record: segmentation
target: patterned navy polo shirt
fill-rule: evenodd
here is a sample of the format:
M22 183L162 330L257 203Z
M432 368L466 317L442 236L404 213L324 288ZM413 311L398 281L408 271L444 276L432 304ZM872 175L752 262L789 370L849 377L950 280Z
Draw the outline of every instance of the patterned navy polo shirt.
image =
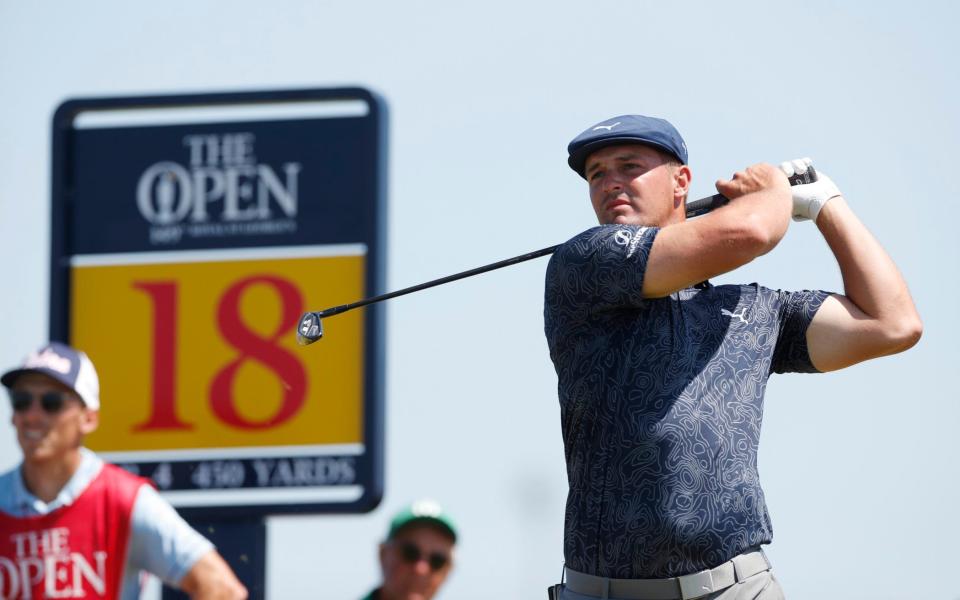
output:
M566 514L564 551L567 567L586 573L615 578L665 578L712 568L749 549L771 541L772 530L759 481L756 461L766 381L772 372L817 372L810 361L805 340L806 328L828 293L819 291L781 292L755 285L702 285L656 299L643 299L641 293L647 257L659 229L606 224L574 237L555 252L547 269L544 317L550 354L556 368L569 486Z

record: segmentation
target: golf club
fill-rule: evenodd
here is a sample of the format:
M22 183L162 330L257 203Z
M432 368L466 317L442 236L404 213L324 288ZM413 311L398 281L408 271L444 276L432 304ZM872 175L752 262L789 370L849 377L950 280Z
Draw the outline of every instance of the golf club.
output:
M351 303L332 307L319 311L304 312L297 324L297 342L301 345L310 345L323 337L322 319L358 308L447 283L513 265L553 253L561 245L555 245L549 247L423 283ZM729 199L720 194L709 196L686 203L686 216L690 218L702 215L728 203ZM815 182L818 178L812 164L804 173L792 175L789 179L791 186Z

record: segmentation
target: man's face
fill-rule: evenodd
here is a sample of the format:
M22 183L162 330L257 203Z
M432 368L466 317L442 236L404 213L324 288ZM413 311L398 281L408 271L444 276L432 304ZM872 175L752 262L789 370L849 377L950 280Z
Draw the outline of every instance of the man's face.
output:
M380 558L384 579L382 589L382 597L386 600L430 600L436 593L452 569L453 555L453 542L448 535L431 525L412 524L400 530L393 538L380 546Z
M13 410L12 423L16 430L18 439L26 464L38 464L71 459L82 444L83 437L94 430L97 424L97 412L88 410L77 395L65 385L45 375L37 373L27 373L18 377L11 388L11 397L18 395L25 398L30 395L30 403L21 410ZM61 395L63 401L59 409L52 413L44 408L42 398L48 396L47 404L51 409L55 395Z
M683 220L683 201L689 184L690 172L688 167L672 162L656 149L640 144L624 144L604 147L588 156L585 165L585 173L589 186L591 202L600 224L626 224L650 226L662 226Z

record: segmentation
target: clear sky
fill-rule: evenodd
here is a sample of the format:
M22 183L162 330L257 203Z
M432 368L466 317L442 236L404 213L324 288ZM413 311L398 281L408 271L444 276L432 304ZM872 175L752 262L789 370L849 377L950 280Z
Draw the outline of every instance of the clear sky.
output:
M951 210L960 191L955 171L960 151L958 7L953 2L728 2L565 1L255 2L17 2L0 0L0 269L6 292L0 295L0 364L5 368L46 339L48 302L50 122L57 104L74 97L363 85L383 94L390 108L388 288L393 289L558 243L595 224L584 184L565 164L565 144L584 128L606 117L635 112L667 117L687 138L697 197L711 193L713 181L751 163L808 156L841 187L853 208L889 251L907 279L926 326L922 342L908 353L822 376L776 375L768 388L759 470L776 531L769 553L789 599L960 599L956 568L960 500L957 369L958 240ZM381 507L368 515L270 518L268 584L271 598L358 598L379 581L375 547L393 510L415 497L433 496L454 512L463 532L457 567L440 599L537 598L560 576L565 477L554 376L542 331L542 283L545 259L392 301L387 311L387 490ZM814 226L794 223L777 249L721 281L758 281L771 288L842 290L838 269ZM14 465L19 455L9 426L0 427L0 468ZM9 421L8 403L3 402L0 420Z

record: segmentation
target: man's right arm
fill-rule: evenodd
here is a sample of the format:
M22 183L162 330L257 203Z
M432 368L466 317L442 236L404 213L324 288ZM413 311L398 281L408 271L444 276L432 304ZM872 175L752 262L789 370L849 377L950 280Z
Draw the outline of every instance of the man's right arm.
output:
M770 251L781 240L787 229L792 209L790 186L785 175L773 165L758 164L736 173L732 180L719 180L716 185L718 191L732 201L728 204L702 217L663 227L654 241L647 263L643 286L643 296L647 298L663 297L671 293L735 269Z

